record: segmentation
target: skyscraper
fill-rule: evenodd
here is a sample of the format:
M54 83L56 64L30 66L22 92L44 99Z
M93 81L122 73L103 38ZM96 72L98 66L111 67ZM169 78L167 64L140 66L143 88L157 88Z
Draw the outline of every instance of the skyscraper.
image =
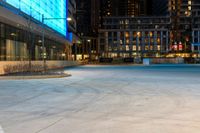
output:
M133 16L131 17L135 16L139 16L140 14L140 1L138 0L122 0L124 1L119 1L118 5L119 13L118 15L121 16Z
M87 59L92 60L90 59L96 58L97 50L95 49L99 48L97 46L97 36L99 20L99 6L98 6L100 1L98 0L77 0L77 28L78 34L80 34L82 40L80 44L78 46L74 46L73 54L79 58L80 59Z
M93 34L97 35L98 30L100 21L99 20L99 16L100 12L99 14L100 6L99 8L100 1L98 0L91 0L91 26Z
M140 1L138 0L125 0L121 1L117 0L102 0L101 3L101 7L102 15L105 16L139 16L140 14Z
M149 12L147 7L148 0L139 0L140 1L139 4L139 13L140 11L139 15L142 16L144 16L149 15L147 14L151 12L151 9ZM150 1L152 0L149 0ZM151 4L150 3L150 5L151 5Z
M117 1L113 0L110 9L116 9L110 11L111 15L103 18L103 23L102 29L99 30L99 52L101 57L121 58L134 57L145 57L143 56L152 57L157 57L161 56L166 57L176 57L178 56L188 58L192 53L195 57L198 54L190 52L200 48L199 42L200 42L200 1L198 0L139 0L127 1L129 0ZM195 45L191 48L192 43L193 44L198 44L199 48L195 48Z
M91 32L90 33L91 29L91 11L90 13L91 9L91 4L90 0L78 0L77 3L77 30L80 34L84 36L88 36Z
M112 14L112 9L113 5L112 7L113 3L113 2L110 1L112 0L101 0L100 3L100 16L111 16Z
M168 1L170 0L152 0L151 4L149 4L153 6L151 6L152 10L152 16L164 16L168 15L169 11L168 13Z

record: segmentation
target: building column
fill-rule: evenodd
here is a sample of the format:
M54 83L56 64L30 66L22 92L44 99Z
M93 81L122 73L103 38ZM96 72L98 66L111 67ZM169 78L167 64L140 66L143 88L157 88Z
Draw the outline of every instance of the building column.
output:
M5 61L6 59L6 40L5 39L1 39L0 42L0 60L1 60Z
M137 34L136 39L136 53L138 57L139 54L139 38Z
M117 57L120 57L120 32L117 32Z
M99 58L101 53L100 52L100 44L101 46L100 39L100 35L99 33L97 40L97 56L99 60ZM102 55L101 54L101 56L102 56Z
M157 51L157 31L154 31L154 49L153 47L154 52ZM155 48L156 48L156 49L155 50Z
M112 42L111 47L110 56L113 58L112 56L114 52L114 48L113 50L114 46L114 32L112 32L111 37L112 35L112 39L111 44Z
M194 37L195 39L194 32L194 31L192 31L192 43L194 43Z
M82 60L84 60L85 47L85 39L82 43Z
M192 43L194 43L195 43L195 38L194 29L192 32ZM191 47L192 53L194 50L194 45L192 44Z
M145 55L143 55L145 51L145 32L143 31L141 35L142 39L141 49L142 51L141 50L142 57Z
M142 54L145 50L145 32L143 31L141 35L142 39Z
M198 44L200 41L200 31L198 31Z
M124 36L123 49L123 57L124 59L124 55L126 54L126 31L122 31L124 32Z
M89 57L89 61L90 63L92 59L91 56L92 56L91 53L93 41L93 39L89 39L92 40L88 42L88 51Z
M105 39L105 55L104 55L107 59L108 55L108 32L106 32L105 35L106 36Z
M152 51L150 49L151 39L150 35L151 31L149 32L148 33L148 52Z
M77 58L77 45L78 44L74 43L74 59L76 62Z
M169 50L169 31L166 31L166 52L170 51Z
M160 40L160 53L162 53L163 49L163 31L161 31Z
M129 56L132 57L133 55L133 32L131 30L129 33L130 38L129 42L130 41L129 45L129 49L130 53Z

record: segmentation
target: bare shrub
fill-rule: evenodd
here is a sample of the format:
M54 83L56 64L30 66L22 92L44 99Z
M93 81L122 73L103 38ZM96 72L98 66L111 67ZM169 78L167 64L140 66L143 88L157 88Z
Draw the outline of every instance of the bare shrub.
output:
M41 72L45 69L44 68L43 64L31 64L31 68L28 63L23 63L23 62L18 64L12 65L8 65L4 66L4 73L7 74L13 73L26 72ZM47 70L48 68L48 66L44 66L46 67Z

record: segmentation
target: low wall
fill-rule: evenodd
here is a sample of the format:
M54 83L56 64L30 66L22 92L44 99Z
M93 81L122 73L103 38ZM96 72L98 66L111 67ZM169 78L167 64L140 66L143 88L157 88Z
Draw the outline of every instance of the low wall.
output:
M148 63L153 64L183 64L184 63L184 59L182 58L178 58L180 57L176 58L150 58L149 60L150 62Z
M72 61L46 61L46 64L48 69L52 69L61 68L69 66L76 66L81 64L80 62ZM28 65L29 63L29 61L0 61L0 75L8 73L7 71L6 73L6 68L12 66L24 65ZM34 65L38 65L43 66L43 61L31 61L31 63L34 67Z

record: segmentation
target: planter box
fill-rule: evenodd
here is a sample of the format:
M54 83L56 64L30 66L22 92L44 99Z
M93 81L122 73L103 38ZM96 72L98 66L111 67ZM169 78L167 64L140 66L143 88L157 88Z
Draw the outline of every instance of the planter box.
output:
M7 74L12 70L7 70L10 69L15 69L14 72L22 72L26 67L27 66L29 65L29 61L0 61L0 75ZM69 66L73 66L80 65L80 63L75 61L46 61L47 68L50 69L63 68ZM38 70L43 68L43 61L31 61L32 66L34 67L34 66L38 67ZM21 70L20 70L23 67L25 67ZM16 69L20 69L19 70L18 70Z

